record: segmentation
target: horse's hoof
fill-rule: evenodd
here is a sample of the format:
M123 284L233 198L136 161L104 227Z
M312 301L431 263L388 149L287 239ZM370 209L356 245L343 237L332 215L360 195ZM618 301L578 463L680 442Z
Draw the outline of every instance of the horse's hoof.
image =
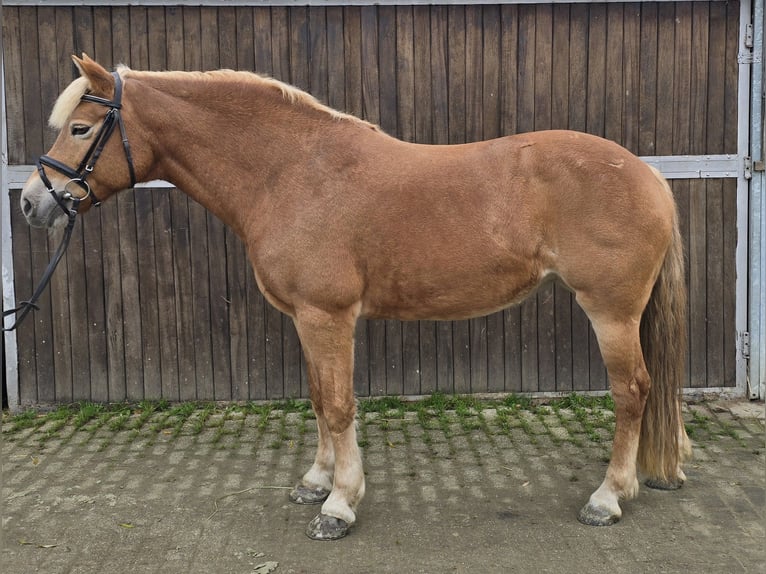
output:
M316 488L309 488L299 483L290 493L289 496L290 501L297 504L308 505L319 504L325 501L331 492L320 487Z
M663 490L668 491L677 490L681 488L684 484L684 480L678 478L670 480L657 479L651 478L645 479L645 485L650 488L658 490Z
M306 530L307 536L314 540L336 540L346 536L350 527L346 521L320 512L309 524Z
M594 506L588 503L578 512L578 520L582 523L591 526L608 526L614 524L620 520L620 516L613 513L605 509Z

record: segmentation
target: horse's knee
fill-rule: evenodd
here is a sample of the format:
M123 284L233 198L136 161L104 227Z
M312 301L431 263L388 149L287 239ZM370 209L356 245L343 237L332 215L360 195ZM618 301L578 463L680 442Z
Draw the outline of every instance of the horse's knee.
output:
M332 402L322 405L324 416L329 430L334 434L339 434L345 431L354 421L356 413L356 405L353 399L351 401L345 402Z

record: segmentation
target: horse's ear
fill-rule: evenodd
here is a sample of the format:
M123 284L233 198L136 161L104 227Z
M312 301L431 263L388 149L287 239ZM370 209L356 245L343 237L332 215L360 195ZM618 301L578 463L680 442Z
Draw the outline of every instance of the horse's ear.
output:
M72 60L80 72L81 76L86 77L90 84L90 92L94 95L108 99L112 99L114 92L114 78L108 71L99 64L84 53L81 59L73 55Z

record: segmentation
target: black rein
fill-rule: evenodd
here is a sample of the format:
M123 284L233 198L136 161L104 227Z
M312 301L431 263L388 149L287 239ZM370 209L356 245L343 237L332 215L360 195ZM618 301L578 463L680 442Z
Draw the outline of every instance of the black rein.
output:
M89 196L93 205L98 207L101 203L93 192L86 180L93 169L115 127L119 127L130 175L131 187L135 186L136 181L131 151L121 114L122 80L117 72L111 72L115 80L114 100L110 100L87 94L82 96L81 101L95 103L109 108L104 118L102 125L77 169L73 169L60 161L45 155L39 157L36 163L38 173L41 180L68 218L62 240L30 299L22 302L18 307L4 312L2 316L17 315L13 324L2 331L14 331L32 309L38 310L37 301L44 291L69 244L81 202ZM45 167L51 168L69 177L70 181L81 187L85 192L84 196L76 197L66 190L60 194L54 188L45 172ZM71 201L71 206L66 205Z

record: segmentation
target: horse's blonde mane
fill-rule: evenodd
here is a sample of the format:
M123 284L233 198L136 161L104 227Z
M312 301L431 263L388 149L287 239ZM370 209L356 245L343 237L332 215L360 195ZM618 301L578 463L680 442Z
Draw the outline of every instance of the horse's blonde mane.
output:
M122 64L116 68L122 78L161 76L170 79L180 79L192 77L196 79L209 80L224 79L259 84L279 91L284 99L292 104L304 105L328 114L336 120L344 120L356 122L375 130L380 131L378 126L349 114L341 112L323 104L310 94L292 85L280 81L273 78L255 73L230 70L221 70L205 72L157 72L135 71ZM49 118L49 126L60 131L65 125L83 95L88 92L90 85L87 79L81 76L76 79L60 94L55 103Z
M121 64L117 69L122 78L161 77L169 79L186 79L190 78L213 81L218 80L228 80L232 81L258 84L279 91L284 99L294 105L304 105L328 114L336 120L344 120L356 122L379 131L379 127L354 116L334 109L321 103L312 95L296 87L267 76L260 75L255 73L229 70L221 70L206 72L155 72L135 71ZM88 80L84 77L79 77L72 82L61 94L56 101L49 119L49 125L59 131L66 125L69 117L84 95L90 87Z

